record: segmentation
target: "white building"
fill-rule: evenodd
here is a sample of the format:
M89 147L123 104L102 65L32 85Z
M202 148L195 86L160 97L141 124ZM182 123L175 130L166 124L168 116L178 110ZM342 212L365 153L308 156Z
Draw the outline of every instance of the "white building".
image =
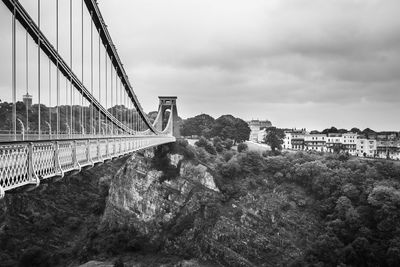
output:
M385 159L400 160L400 141L386 140L387 141L380 140L378 141L377 142L377 151L376 156L379 158Z
M358 134L356 133L349 132L347 133L343 133L342 136L343 144L345 151L346 151L351 155L356 155L357 153L357 142Z
M253 120L249 122L248 123L249 127L251 131L250 134L249 140L254 142L258 142L259 143L263 141L266 133L265 129L272 126L271 122L267 120L263 121L257 120Z
M284 141L282 147L285 149L299 149L298 145L295 145L296 147L297 148L293 147L292 140L295 139L303 139L305 138L306 130L304 129L291 129L293 130L285 131L285 136L283 140Z
M359 138L358 140L357 138L356 151L356 155L360 157L373 157L376 155L377 149L377 141L372 139Z
M326 134L307 134L304 136L304 140L305 150L309 150L322 152L326 151L326 144L327 138Z
M259 131L258 130L257 137L257 142L259 143L263 143L267 133L266 128L263 129Z
M339 147L339 149L340 151L343 143L343 135L339 133L329 133L326 138L327 139L326 143L327 151L328 152L332 153L335 152L335 148Z

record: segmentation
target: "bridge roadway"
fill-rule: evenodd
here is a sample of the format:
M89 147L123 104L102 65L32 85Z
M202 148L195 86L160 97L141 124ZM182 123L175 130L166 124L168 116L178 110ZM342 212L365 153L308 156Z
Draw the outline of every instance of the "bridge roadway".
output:
M63 177L67 172L76 171L80 171L83 167L92 166L97 163L134 152L135 151L171 142L175 142L175 137L171 136L143 135L116 136L58 140L0 143L0 198L4 197L5 191L26 185L32 184L38 186L41 180L56 176Z

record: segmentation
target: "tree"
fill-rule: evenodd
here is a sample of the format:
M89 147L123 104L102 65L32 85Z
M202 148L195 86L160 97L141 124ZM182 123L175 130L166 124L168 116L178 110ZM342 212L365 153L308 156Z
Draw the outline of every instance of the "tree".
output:
M237 149L239 153L245 151L249 150L248 149L248 148L247 144L243 143L239 143L238 147L237 148Z
M275 127L271 127L267 129L267 133L264 139L264 142L270 146L273 152L274 151L277 149L280 150L282 149L283 140L285 136L285 134L283 130Z
M247 123L240 118L236 118L231 115L224 115L216 119L211 132L212 136L216 137L217 136L223 139L228 139L228 138L233 140L237 143L242 142L249 139L250 131L251 131Z
M224 149L230 150L232 148L233 144L233 140L228 138L222 142L222 145L226 148Z
M203 137L202 137L194 144L198 147L202 147L210 154L214 155L216 154L216 150L212 143L208 141Z
M352 128L351 128L350 132L355 133L359 133L357 134L361 133L361 130L358 128L354 127Z
M190 136L195 135L200 136L211 137L210 133L215 121L214 118L206 114L201 114L194 117L184 120L182 124L181 125L181 135L184 136Z
M324 134L333 133L338 133L338 129L337 128L332 126L333 127L325 129L321 132Z
M250 133L251 131L248 125L248 123L239 118L236 118L235 121L235 129L236 127L235 136L235 141L238 142L242 142L248 140L249 140Z
M215 123L212 129L212 133L211 133L214 137L218 136L223 139L229 138L234 140L234 134L235 130L234 125L235 118L231 115L223 115L215 120Z
M376 133L375 131L369 128L365 128L367 129L364 129L361 133L367 137L365 138L370 138L374 136Z

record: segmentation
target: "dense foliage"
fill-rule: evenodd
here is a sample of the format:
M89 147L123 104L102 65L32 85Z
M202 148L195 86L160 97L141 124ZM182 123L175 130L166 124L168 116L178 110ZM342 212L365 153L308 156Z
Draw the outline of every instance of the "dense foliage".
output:
M271 127L267 129L266 135L264 139L264 142L270 146L272 150L273 151L282 149L283 140L285 136L285 134L283 130L275 127Z
M212 117L206 114L201 114L194 117L186 119L183 123L182 123L180 131L181 131L181 135L186 136L190 136L194 135L201 136L209 136L212 128L215 121Z
M238 144L238 145L237 149L239 153L242 152L243 152L247 150L248 150L248 148L247 144L243 143L242 143Z
M296 185L302 187L313 197L313 201L304 201L304 206L313 210L321 219L322 227L314 245L305 252L304 257L296 262L300 266L306 265L325 266L340 266L344 264L354 266L400 266L400 167L397 163L381 161L369 161L356 158L349 159L334 155L324 155L313 153L292 153L276 156L262 156L255 152L239 153L232 157L226 162L222 161L216 166L220 175L222 191L230 197L238 197L247 194L249 184L258 184L266 178L271 187Z
M203 136L207 138L218 137L224 140L229 139L233 140L236 142L241 142L249 139L250 129L247 123L240 118L236 118L231 115L224 115L220 117L215 120L210 116L206 114L202 114L188 119L182 123L181 130L181 135L186 136Z

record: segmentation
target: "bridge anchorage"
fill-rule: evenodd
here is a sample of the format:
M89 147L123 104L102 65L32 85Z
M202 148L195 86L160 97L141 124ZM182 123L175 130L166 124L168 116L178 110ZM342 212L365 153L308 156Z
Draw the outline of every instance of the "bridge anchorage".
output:
M61 179L68 173L75 173L121 156L144 149L176 141L179 134L177 123L178 116L176 104L177 96L160 97L157 118L152 122L141 106L130 83L97 4L95 0L66 0L46 1L46 6L42 6L41 1L3 0L0 6L0 30L7 33L10 45L0 51L2 69L10 70L7 77L0 76L0 112L3 116L0 121L0 198L4 197L6 192L18 190L30 190L37 187L47 178ZM64 27L60 30L60 20L63 24L68 23L69 31ZM41 11L46 11L47 17L41 16ZM22 101L18 101L17 96L22 96ZM49 9L53 11L51 16L48 15Z

